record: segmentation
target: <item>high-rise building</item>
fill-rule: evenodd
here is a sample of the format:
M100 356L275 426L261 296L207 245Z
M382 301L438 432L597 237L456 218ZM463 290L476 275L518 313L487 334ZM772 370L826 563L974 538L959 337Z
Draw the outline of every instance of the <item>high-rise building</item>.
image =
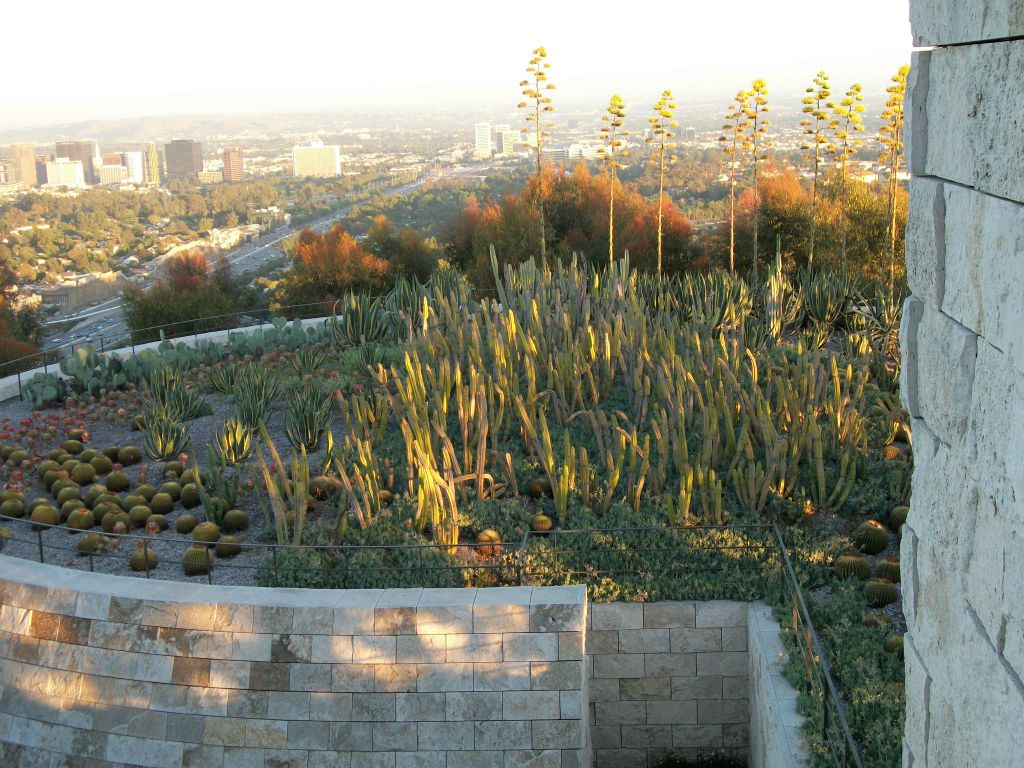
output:
M96 183L95 167L100 164L96 159L98 154L98 148L95 142L91 140L68 141L56 142L55 147L55 157L81 162L86 183Z
M474 153L477 158L489 158L492 153L491 124L485 122L475 124L475 148Z
M30 186L36 186L39 182L35 160L35 147L31 144L11 144L10 149L10 157L14 167L14 180Z
M0 160L0 184L9 185L18 183L17 167L13 160L9 159Z
M123 153L123 165L128 169L127 181L136 184L143 184L145 180L143 152L139 151L132 151Z
M293 176L331 177L339 176L341 172L340 149L338 145L325 145L320 141L314 141L308 146L293 146Z
M79 160L74 160L64 157L60 157L46 163L46 185L54 187L83 187L87 186L84 174L84 163Z
M517 130L509 130L507 127L496 134L499 152L503 155L512 155L515 151L516 145L522 143L522 138L521 133Z
M125 183L128 179L128 168L123 165L118 164L104 165L97 166L96 170L98 179L98 183L102 185L115 185Z
M150 143L146 146L144 161L144 179L146 184L158 184L162 181L161 162L159 151L155 143Z
M123 165L123 153L104 153L101 155L102 161L102 165L109 166Z
M236 147L226 147L223 151L223 180L230 182L242 181L244 177L243 157L241 148Z
M199 172L203 171L203 165L201 143L197 141L188 139L177 139L165 145L165 153L166 173L168 178L197 178Z

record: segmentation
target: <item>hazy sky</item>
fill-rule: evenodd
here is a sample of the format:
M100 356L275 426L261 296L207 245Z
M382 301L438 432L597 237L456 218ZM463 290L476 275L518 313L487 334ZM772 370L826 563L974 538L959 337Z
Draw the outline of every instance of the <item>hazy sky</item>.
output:
M9 0L2 13L4 86L0 99L0 127L163 114L219 112L339 111L348 107L517 102L518 82L533 47L547 46L560 101L602 105L613 91L645 105L667 86L681 99L720 95L724 100L755 77L765 77L774 94L794 93L821 68L829 72L837 90L859 80L870 93L880 90L896 67L909 60L911 46L907 0L690 0L607 3L515 0L436 0L432 2L396 0L253 2L222 0L160 2Z

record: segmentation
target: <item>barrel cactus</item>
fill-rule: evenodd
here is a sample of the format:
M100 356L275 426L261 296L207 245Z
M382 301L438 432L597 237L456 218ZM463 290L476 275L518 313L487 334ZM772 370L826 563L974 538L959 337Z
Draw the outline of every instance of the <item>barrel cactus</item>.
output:
M87 555L94 554L102 550L105 545L105 541L104 537L97 533L88 533L77 540L76 549L80 555Z
M0 515L17 518L23 517L25 513L25 509L23 501L11 498L0 503Z
M89 462L98 475L103 476L109 474L113 467L113 463L110 458L104 455L97 455Z
M900 561L898 557L886 557L879 560L875 568L875 577L885 579L891 582L899 583L901 579L900 572Z
M242 510L236 509L231 509L226 512L222 519L222 526L225 531L232 532L241 531L247 529L249 525L249 521L247 516Z
M198 486L192 483L188 483L182 487L180 495L180 503L187 509L192 509L198 506L201 502Z
M174 501L171 496L165 493L156 493L151 497L149 505L153 512L161 514L167 514L174 508Z
M863 580L869 577L870 571L870 566L866 556L857 552L846 552L837 557L833 563L833 569L836 576L841 579L854 579Z
M854 533L854 539L858 547L861 551L871 555L877 554L884 550L888 543L888 534L884 526L880 523L873 520L869 520L859 526Z
M553 522L550 516L541 513L534 516L531 521L531 531L543 533L551 530L553 526Z
M204 522L197 525L192 532L192 537L195 542L210 543L216 542L220 536L220 527L211 522Z
M889 629L892 625L893 621L891 617L880 611L871 611L864 615L862 622L864 626L885 629Z
M138 505L129 509L128 514L131 526L134 528L140 528L145 526L147 520L153 513L150 507L143 505Z
M899 586L888 580L882 579L871 579L865 584L864 593L868 603L872 607L877 608L881 608L900 600L900 591Z
M185 552L182 559L182 564L183 572L188 576L204 575L209 573L212 563L212 554L204 545L195 545L188 548Z
M104 514L100 521L100 525L106 533L112 533L119 522L123 525L126 531L130 524L130 518L127 512L119 511L113 511Z
M902 659L904 655L904 638L902 634L894 633L887 636L884 643L884 648L887 653L896 654Z
M175 523L175 529L177 533L186 535L192 533L199 523L196 517L190 514L185 514L178 518Z
M151 571L156 568L158 561L157 555L148 542L144 547L143 542L140 542L139 546L132 554L129 562L131 570L136 572Z
M73 530L82 531L87 530L93 527L95 523L93 512L82 507L72 511L67 517L66 524L69 529Z
M130 486L130 481L127 475L122 470L115 470L108 474L105 484L109 490L115 493L126 491Z
M217 557L222 558L229 558L238 555L241 551L241 546L235 537L230 535L225 535L218 540L215 546L215 552Z
M62 444L61 447L64 452L74 455L80 454L83 450L83 445L81 441L77 440L69 439Z
M151 514L146 521L146 526L147 530L154 527L156 531L163 531L169 529L169 522L163 514Z
M905 505L893 507L889 514L888 521L889 526L894 532L899 533L902 527L906 522L909 511L909 507Z
M170 497L176 503L180 498L182 489L180 484L169 480L159 487L159 493L164 494Z
M133 465L139 463L142 459L142 453L140 449L134 446L125 446L118 451L117 459L118 463L127 466Z
M79 463L70 473L73 480L81 485L86 485L92 483L95 479L97 474L95 469L91 464L85 463Z
M492 557L500 554L502 547L502 541L499 533L492 529L486 529L477 536L477 550L483 557Z
M34 530L42 530L48 527L60 524L60 514L58 510L51 506L41 506L32 511L30 518Z

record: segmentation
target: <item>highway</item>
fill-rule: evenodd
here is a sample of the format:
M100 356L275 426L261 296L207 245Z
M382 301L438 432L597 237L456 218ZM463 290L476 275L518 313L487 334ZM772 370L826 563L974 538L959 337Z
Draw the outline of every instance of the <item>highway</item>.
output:
M96 318L89 323L76 325L70 332L53 335L44 340L42 348L49 350L61 347L89 343L100 346L100 338L109 347L111 343L126 338L129 333L121 309L121 298L117 297L97 304L72 316L49 321L49 324ZM278 246L283 240L307 227L319 232L324 232L334 223L348 214L357 204L350 204L316 220L292 227L283 225L226 254L227 259L232 267L239 267L241 272L256 269L272 259L280 258L284 255ZM404 196L421 186L445 178L477 174L487 166L457 166L450 170L386 190L383 194ZM141 282L141 287L148 287L153 283L151 278Z

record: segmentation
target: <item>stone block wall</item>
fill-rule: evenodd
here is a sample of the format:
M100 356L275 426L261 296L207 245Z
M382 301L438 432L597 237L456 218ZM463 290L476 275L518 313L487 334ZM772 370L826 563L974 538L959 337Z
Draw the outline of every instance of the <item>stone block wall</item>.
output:
M908 162L912 175L906 244L908 277L913 295L906 304L901 335L904 358L902 397L913 418L915 469L911 510L902 541L902 580L908 629L906 638L907 710L904 751L905 768L1021 764L1024 742L1024 606L1019 597L1024 578L1024 318L1024 90L1024 5L1018 0L910 0L914 43L933 48L915 53L907 104Z
M0 765L248 768L580 768L588 764L585 706L587 691L584 656L585 592L583 587L440 590L286 590L181 584L85 573L0 556Z
M611 603L590 605L587 629L591 734L595 768L647 768L655 765L669 751L689 757L718 752L745 757L748 745L748 696L747 603L714 601L708 602Z

